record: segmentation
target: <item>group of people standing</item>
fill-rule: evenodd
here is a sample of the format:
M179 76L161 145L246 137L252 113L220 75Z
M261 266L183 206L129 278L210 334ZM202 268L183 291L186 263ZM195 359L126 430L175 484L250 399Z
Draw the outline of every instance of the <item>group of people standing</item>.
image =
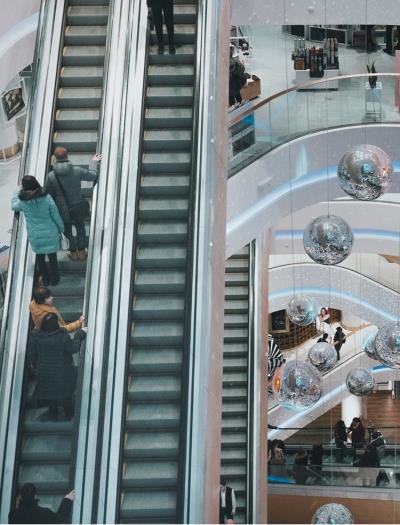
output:
M367 427L368 438L366 435L366 430L360 417L354 417L348 429L344 421L340 420L335 424L334 431L334 435L336 450L336 461L340 462L343 461L347 448L348 439L350 438L351 442L351 446L353 453L353 462L354 466L367 467L380 467L380 461L384 455L385 443L382 433L374 428L373 422L371 420ZM360 450L360 455L357 454Z

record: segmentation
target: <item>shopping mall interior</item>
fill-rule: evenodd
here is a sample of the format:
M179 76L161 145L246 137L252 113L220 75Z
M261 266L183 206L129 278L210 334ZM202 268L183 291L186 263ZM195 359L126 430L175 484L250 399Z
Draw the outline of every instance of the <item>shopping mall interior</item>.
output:
M0 379L0 523L19 523L8 513L22 511L29 484L34 484L35 505L51 509L55 520L74 523L400 523L400 468L396 458L400 429L400 181L397 176L400 129L400 0L109 0L4 0L0 28ZM47 235L31 209L49 201L66 235L57 230L57 246L58 270L42 264L36 239ZM74 216L72 179L63 186L56 165L70 164L78 178L77 202L88 206L84 216ZM40 192L27 204L24 178L35 176ZM56 331L46 331L48 316L56 318ZM54 334L65 346L45 344ZM167 20L173 3L173 27Z

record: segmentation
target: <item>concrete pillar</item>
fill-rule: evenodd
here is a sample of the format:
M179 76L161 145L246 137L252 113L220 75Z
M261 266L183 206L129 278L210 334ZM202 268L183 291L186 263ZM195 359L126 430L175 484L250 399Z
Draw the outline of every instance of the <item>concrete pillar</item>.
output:
M363 406L362 397L355 396L350 393L346 398L342 400L341 409L341 418L345 423L347 427L349 427L353 418L356 417L363 417Z

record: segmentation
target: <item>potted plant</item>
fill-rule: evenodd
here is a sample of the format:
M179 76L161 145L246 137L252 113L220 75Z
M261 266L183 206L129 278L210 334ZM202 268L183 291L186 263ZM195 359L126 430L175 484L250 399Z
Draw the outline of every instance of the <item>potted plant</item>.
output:
M373 62L372 65L367 64L367 70L370 75L369 78L368 76L368 81L371 89L372 89L376 88L377 80L378 76L374 74L376 74L375 62ZM372 73L373 75L372 77L371 75Z

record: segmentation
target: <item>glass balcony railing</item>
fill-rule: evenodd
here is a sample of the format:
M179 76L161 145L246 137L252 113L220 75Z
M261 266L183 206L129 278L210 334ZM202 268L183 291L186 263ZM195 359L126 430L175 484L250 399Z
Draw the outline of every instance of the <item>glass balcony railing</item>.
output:
M228 176L231 176L281 144L310 133L344 126L359 125L367 125L379 123L400 123L400 116L396 94L400 92L400 75L395 73L377 74L376 88L371 88L369 84L369 74L348 75L329 79L319 79L300 86L298 85L260 101L252 101L230 113L230 155Z

